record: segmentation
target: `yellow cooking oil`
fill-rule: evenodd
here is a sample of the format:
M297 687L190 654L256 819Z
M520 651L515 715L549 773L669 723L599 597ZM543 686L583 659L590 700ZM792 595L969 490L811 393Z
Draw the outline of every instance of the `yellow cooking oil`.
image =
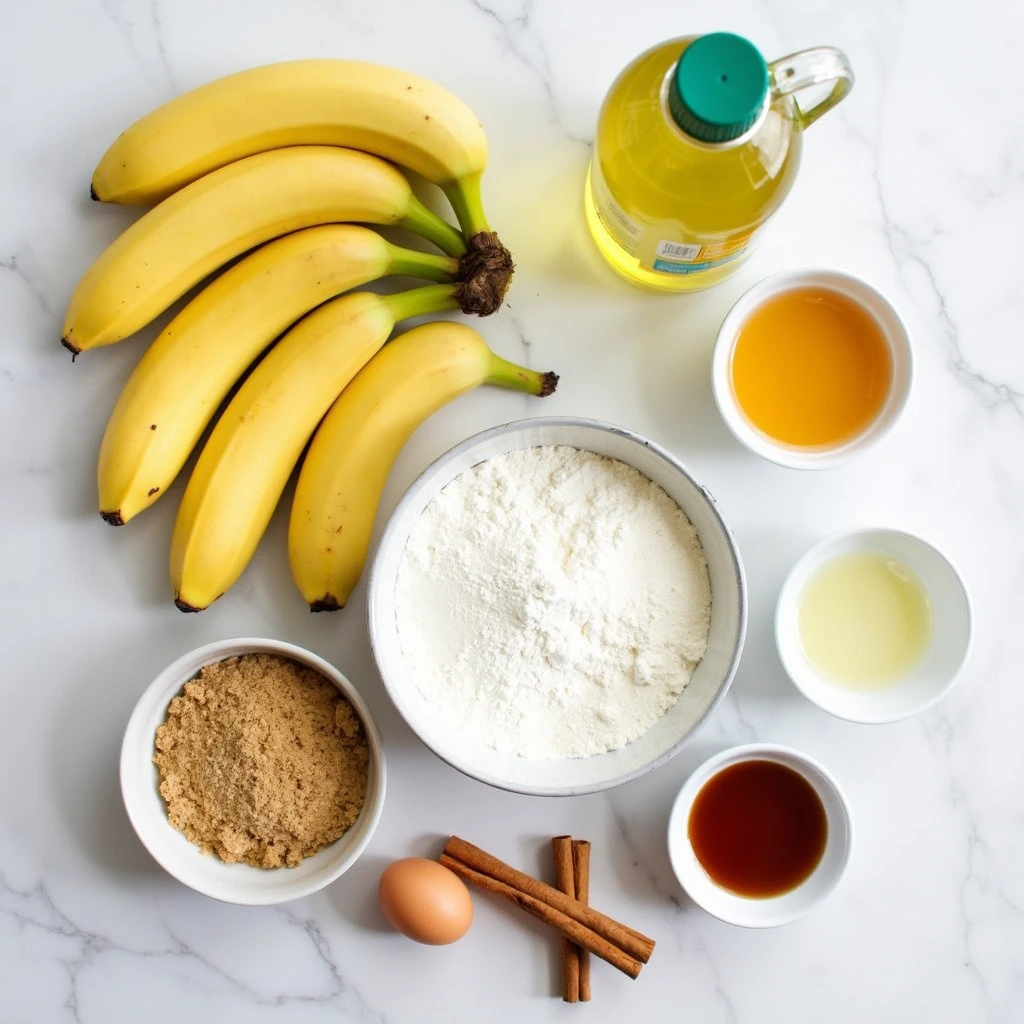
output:
M912 569L885 552L867 550L838 555L818 568L806 582L798 602L798 630L806 657L823 677L841 686L858 690L873 690L891 686L908 677L922 661L930 643L933 629L932 605L926 589Z
M705 288L722 280L741 266L762 228L790 192L800 164L803 127L841 99L852 83L852 74L841 52L828 48L793 55L769 66L751 42L730 33L680 37L653 47L628 65L613 83L601 108L585 190L585 216L595 243L610 265L632 283L656 290L682 292ZM803 112L796 102L796 89L812 80L831 89L825 100ZM812 69L806 62L811 52L825 55Z

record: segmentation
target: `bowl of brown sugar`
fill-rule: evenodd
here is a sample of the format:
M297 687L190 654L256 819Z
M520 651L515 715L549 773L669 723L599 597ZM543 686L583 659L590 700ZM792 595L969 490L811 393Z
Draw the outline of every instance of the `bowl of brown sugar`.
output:
M241 638L215 642L187 653L163 671L143 693L126 727L120 761L121 791L128 816L141 841L164 869L191 889L228 903L270 905L310 895L344 874L368 844L382 813L386 773L381 742L368 708L345 675L316 655L293 644L265 639Z

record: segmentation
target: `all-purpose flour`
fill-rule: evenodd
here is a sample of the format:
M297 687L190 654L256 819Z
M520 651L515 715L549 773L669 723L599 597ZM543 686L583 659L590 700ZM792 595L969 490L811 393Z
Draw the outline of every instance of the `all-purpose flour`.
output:
M431 502L412 530L397 575L396 612L400 646L422 693L448 722L496 750L539 758L580 757L617 749L642 734L674 704L706 649L710 618L710 585L704 553L692 524L664 490L626 464L565 446L542 446L493 457L458 476Z

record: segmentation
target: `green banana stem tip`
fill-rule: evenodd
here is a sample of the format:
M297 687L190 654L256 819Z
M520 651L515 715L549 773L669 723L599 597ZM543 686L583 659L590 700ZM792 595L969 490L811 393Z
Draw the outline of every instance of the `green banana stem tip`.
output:
M481 232L489 233L491 230L482 205L481 186L482 171L442 185L442 189L451 204L464 235L468 239Z
M486 384L499 386L521 391L540 397L547 397L556 390L559 379L557 373L536 371L508 361L492 353L488 376L485 380Z
M459 284L433 284L396 293L381 296L381 300L385 303L396 323L412 317L460 308L456 294Z
M461 260L455 257L423 252L396 246L390 246L390 258L389 274L418 277L438 282L449 282L460 278L461 271Z
M461 233L430 210L415 197L411 197L404 217L400 220L400 225L418 234L435 245L449 256L460 257L466 252L466 243Z

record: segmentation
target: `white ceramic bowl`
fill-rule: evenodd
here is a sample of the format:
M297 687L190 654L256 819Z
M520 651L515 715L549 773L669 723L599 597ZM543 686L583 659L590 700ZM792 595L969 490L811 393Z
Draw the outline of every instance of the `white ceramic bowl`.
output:
M708 759L691 774L677 795L669 818L668 847L671 864L679 882L695 903L714 916L728 923L753 928L762 928L788 924L804 916L832 892L845 870L852 852L853 838L852 820L846 798L835 779L820 763L793 749L770 744L749 744L728 749ZM779 896L763 898L744 897L722 887L714 882L697 859L688 835L689 816L696 796L708 780L721 770L738 762L766 760L782 764L796 771L813 786L825 809L827 822L826 846L819 863L809 877L797 887Z
M120 771L122 795L129 819L143 844L169 874L196 891L224 902L248 905L271 905L310 895L338 878L352 865L369 842L382 812L386 780L386 769L379 734L367 707L349 681L335 668L315 654L285 642L254 638L240 638L215 642L187 653L165 669L143 693L128 722L122 745ZM247 653L272 653L309 666L333 683L351 704L363 723L370 753L368 786L364 806L357 821L336 841L294 867L260 869L244 864L227 864L212 855L205 855L170 824L158 788L158 774L152 762L155 732L165 720L169 702L206 665Z
M782 587L776 607L775 626L776 643L782 663L795 685L807 698L835 716L860 723L884 723L903 719L928 707L950 691L966 659L971 641L971 610L967 590L955 567L934 547L915 535L895 530L878 528L848 531L828 537L809 550L790 571ZM807 659L799 635L798 612L801 594L813 572L836 556L855 551L877 551L905 564L918 576L932 603L933 629L929 647L915 670L902 682L875 690L859 691L836 684L821 675Z
M911 391L913 359L909 334L897 311L878 291L859 278L830 270L779 271L764 279L746 291L730 310L719 329L712 361L712 391L722 418L736 438L751 451L782 466L799 469L824 469L839 465L868 448L890 431L904 408ZM780 443L754 427L738 405L732 383L731 364L740 329L754 311L768 299L785 292L804 287L819 287L840 293L860 305L877 323L889 345L893 371L889 394L877 417L858 435L840 445L818 448L800 448Z
M516 421L478 433L441 456L413 483L396 508L382 536L370 574L368 604L370 640L384 684L406 722L432 751L459 771L495 787L535 795L572 795L608 789L644 774L671 758L723 697L736 671L746 628L746 590L740 557L734 540L711 495L664 449L622 428L595 421L565 418L541 418ZM628 463L660 486L678 503L698 531L708 565L712 591L712 606L708 650L676 704L643 735L619 750L587 758L534 759L496 752L453 728L436 713L418 689L400 648L395 611L395 580L408 537L424 509L451 480L474 465L499 454L544 445L567 445Z

